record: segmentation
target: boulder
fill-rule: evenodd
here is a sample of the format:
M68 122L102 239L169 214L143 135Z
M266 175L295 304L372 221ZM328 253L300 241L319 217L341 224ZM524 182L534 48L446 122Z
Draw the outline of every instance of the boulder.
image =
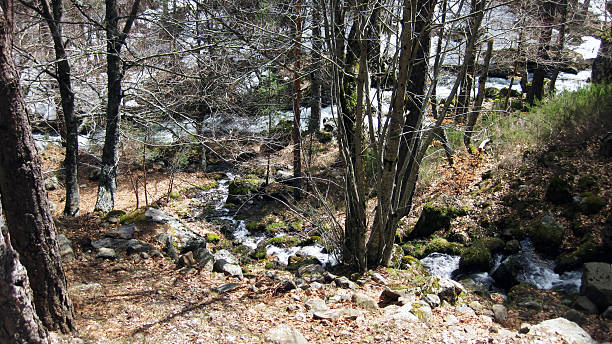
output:
M134 238L134 234L137 228L133 225L125 225L118 227L116 230L105 233L105 237L129 240Z
M379 307L376 301L368 296L363 294L355 293L354 293L351 298L355 305L361 308L371 311L376 311L380 308Z
M117 258L117 254L114 249L106 247L102 247L98 249L98 254L97 252L96 258L107 259L115 259Z
M401 298L414 298L414 291L409 289L397 289L386 287L382 292L380 296L379 295L380 304L384 306L395 303L398 303Z
M577 324L582 325L586 322L586 318L582 313L575 309L569 309L562 317Z
M329 309L330 308L326 305L325 301L319 298L311 298L307 300L306 300L304 304L305 308L310 311L314 312L321 311L325 311Z
M586 296L580 295L574 302L573 307L577 310L584 312L588 314L596 314L598 313L598 309L596 305L588 298Z
M553 176L550 181L548 187L546 191L545 198L552 203L557 205L564 204L572 202L572 196L570 190L569 183L565 180L557 176Z
M577 324L564 318L557 318L555 319L546 320L530 328L529 332L541 331L553 335L557 335L563 338L568 344L596 344L589 334Z
M330 310L319 311L313 312L313 319L320 320L329 320L340 319L355 320L362 314L361 311L354 309L328 309Z
M335 283L338 287L347 289L351 289L351 290L356 288L356 284L348 279L347 277L343 276L341 277L339 277L334 280Z
M301 333L292 327L288 325L283 324L277 326L273 328L267 333L266 338L267 341L272 343L279 344L308 344L308 342Z
M126 252L127 255L136 254L144 252L147 253L151 252L155 250L155 247L152 246L145 242L139 240L133 239L127 241Z
M503 260L498 269L493 272L492 277L495 281L496 286L506 289L509 289L513 286L519 283L517 278L523 269L521 259L519 255L512 255Z
M460 295L466 293L465 288L459 283L453 280L446 278L432 277L429 281L424 289L429 293L436 294L440 299L440 300L448 302L452 304L456 303L459 299Z
M467 215L467 211L461 208L441 206L438 206L431 203L424 204L424 207L417 223L411 232L408 234L407 239L411 239L428 237L437 231L442 229L446 231L450 229L451 222L455 217Z
M179 220L171 216L159 209L150 207L145 210L144 216L150 221L161 224L167 224L169 228L168 227L167 233L168 235L176 245L179 250L182 250L189 240L202 238L201 236L187 227Z
M602 312L612 305L612 264L599 262L591 262L585 264L582 279L581 293L590 299L599 309Z
M433 316L433 313L431 307L424 301L414 301L416 302L412 303L412 308L411 313L415 315L419 320L426 323L430 322Z
M228 250L224 249L218 251L213 255L214 257L215 262L221 260L223 260L231 264L239 264L239 260L231 254Z
M385 312L383 318L385 322L391 321L393 320L398 321L417 322L418 318L412 312L412 307L410 303L406 305L402 306L393 305L389 306L384 309Z
M217 272L221 272L229 276L235 277L242 280L243 278L242 268L238 265L232 264L229 263L224 260L216 260L213 266L213 271Z
M543 216L532 229L531 234L531 238L536 250L546 255L551 256L556 255L559 251L565 235L565 228L551 216Z
M488 271L492 268L494 263L492 254L487 247L483 244L479 243L475 243L475 244L467 248L462 252L459 264L459 267L462 272L471 272Z
M441 301L439 297L437 295L433 294L425 294L422 299L432 308L435 308L440 306L441 305Z
M492 309L495 321L499 322L497 323L502 323L506 321L508 316L508 313L506 307L500 304L496 304L492 306Z
M228 283L221 285L213 289L216 292L221 294L229 292L234 290L240 287L240 284L238 283Z
M57 176L56 175L52 175L44 180L43 187L44 185L45 190L50 191L58 189L61 185L60 184Z
M63 234L57 234L56 239L59 249L62 261L64 262L68 262L74 259L75 255L73 250L71 246L71 241Z

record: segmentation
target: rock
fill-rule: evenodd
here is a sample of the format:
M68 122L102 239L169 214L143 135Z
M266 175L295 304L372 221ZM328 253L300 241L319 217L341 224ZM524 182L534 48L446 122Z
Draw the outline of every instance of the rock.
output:
M603 318L612 320L612 306L609 306L602 314L602 316Z
M413 322L417 322L419 319L411 312L413 307L409 304L402 306L393 305L389 306L384 309L385 312L383 318L385 322L392 321L390 320Z
M442 323L446 326L451 326L455 325L459 323L459 321L456 316L452 315L454 314L449 314L444 317L444 323Z
M512 255L503 260L498 269L493 272L492 277L495 281L496 286L506 289L510 289L511 287L519 283L518 278L523 269L523 268L520 256L516 255Z
M181 255L178 259L176 263L178 268L187 267L191 268L195 266L196 264L195 260L193 256L193 252L191 251L185 254Z
M297 288L304 289L309 289L310 287L308 283L302 278L296 277L293 281L297 287Z
M334 281L338 287L352 290L356 288L356 284L348 279L347 277L343 276L335 279Z
M412 303L412 308L411 313L413 314L420 320L427 323L431 321L433 314L431 307L424 301L414 301L416 302Z
M167 232L178 249L180 250L192 239L201 239L202 237L187 227L179 220L171 216L159 209L150 207L145 210L144 216L150 221L161 224L167 224L169 228Z
M439 297L437 295L433 294L427 294L423 296L423 300L432 308L435 308L440 306L441 305L441 301Z
M580 295L575 301L573 305L573 307L577 310L585 312L588 314L596 314L598 313L598 309L596 305L588 298L586 296Z
M398 302L400 298L410 298L414 297L414 292L408 289L393 289L387 286L382 292L379 298L381 305L387 305L395 303L399 303Z
M373 280L381 284L386 285L387 283L386 279L380 274L376 272L372 272L370 275L372 279Z
M318 274L322 274L326 271L325 270L320 264L307 264L309 265L304 265L299 267L297 270L297 274L298 276L302 276Z
M243 277L242 268L238 265L229 263L226 261L222 259L215 261L213 267L213 271L218 272L222 272L227 275L238 278L242 281Z
M517 303L518 306L524 308L534 311L539 312L543 309L542 305L539 301L535 300L527 299L528 300L521 301Z
M573 322L563 318L555 318L557 319L546 320L538 324L531 327L530 332L535 331L540 331L561 336L568 344L577 344L582 343L587 344L596 343L585 330L583 330L580 326Z
M497 327L495 326L490 326L489 328L489 332L492 333L498 333L499 331Z
M572 196L569 188L570 184L565 180L557 176L551 177L551 179L544 198L552 203L557 205L569 203L572 201Z
M483 314L483 306L477 301L473 301L469 302L468 306L473 309L476 314Z
M467 210L453 207L437 206L431 203L424 204L424 206L418 221L413 230L408 234L407 239L411 239L427 237L431 236L434 232L443 229L447 232L450 228L450 224L453 219L459 216L467 215Z
M127 242L126 253L128 255L144 252L151 252L156 249L155 248L147 243L134 239L132 239Z
M194 251L201 248L206 248L207 246L207 242L206 238L202 237L198 237L194 238L188 239L181 249L181 253L185 253L189 251Z
M437 277L433 277L429 285L426 289L431 293L437 294L442 301L446 301L452 304L456 303L458 301L461 294L466 292L465 288L459 283L450 279Z
M473 309L466 305L460 305L454 308L456 313L468 315L473 316L476 314Z
M52 191L57 189L61 187L57 176L56 175L52 175L44 180L43 185L46 191Z
M116 250L121 250L126 249L128 244L128 240L122 239L108 238L104 238L99 240L91 242L91 246L96 249L105 248L112 248Z
M500 304L496 304L492 306L492 309L495 321L499 323L503 323L507 320L508 314L506 307Z
M599 262L591 262L584 264L582 279L581 293L590 299L602 312L610 306L612 305L612 264Z
M290 171L281 170L277 170L275 174L275 180L278 182L282 183L287 182L293 179L293 173Z
M585 316L580 312L574 309L569 309L563 316L563 318L576 323L580 325L585 324L586 320Z
M199 267L203 268L206 271L212 271L213 269L214 261L214 257L210 251L206 248L205 247L201 247L196 249L193 251L193 256L195 260Z
M146 252L140 252L140 254L139 254L142 259L148 259L150 257L148 253Z
M515 239L507 241L504 248L504 253L509 254L514 254L518 253L521 249L521 246L519 241Z
M559 251L565 235L565 228L551 216L545 216L540 219L535 227L531 231L531 238L534 245L537 250L545 255L552 256L556 255Z
M133 239L136 228L134 225L123 225L116 229L116 230L105 233L105 237L113 238L124 239L128 240Z
M487 247L482 244L477 243L467 248L462 252L459 264L459 267L462 272L470 272L489 271L493 266L493 258L490 252Z
M292 327L284 324L275 327L270 330L266 336L266 341L277 344L308 344L308 342L301 333Z
M240 284L238 283L228 283L219 286L213 289L216 292L221 294L229 292L234 290L240 287Z
M313 318L317 320L328 320L341 319L339 318L350 320L356 320L361 314L360 310L350 309L328 309L330 310L319 311L313 312Z
M524 334L528 333L531 329L531 325L527 323L521 323L518 333L523 334Z
M96 256L96 258L109 259L115 259L117 258L117 254L114 249L106 247L100 247Z
M319 298L309 298L304 304L305 308L310 311L315 312L320 311L324 311L329 310L329 308L326 304L325 301Z
M75 255L73 250L71 246L71 241L63 234L57 234L56 239L59 249L62 261L64 262L68 262L74 259Z
M215 262L222 260L230 264L239 264L239 260L231 254L228 250L224 249L218 251L213 255L214 257Z
M376 301L370 297L366 295L357 293L353 293L351 300L355 303L355 305L361 308L365 309L369 311L376 311L380 308L379 307Z
M297 286L294 281L288 280L283 280L280 285L277 289L280 292L288 292L292 290L297 289Z

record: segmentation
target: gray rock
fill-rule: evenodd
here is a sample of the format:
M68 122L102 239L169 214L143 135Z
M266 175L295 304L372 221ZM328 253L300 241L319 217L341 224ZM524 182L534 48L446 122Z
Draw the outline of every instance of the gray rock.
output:
M563 316L563 318L581 325L585 323L587 319L585 317L582 313L574 309L569 309Z
M361 308L371 311L376 311L380 308L379 307L376 301L370 297L366 295L358 293L353 293L351 300L355 303L355 305Z
M275 174L275 180L278 182L286 182L290 180L294 177L292 172L288 171L281 170L277 170L277 171Z
M577 324L564 318L555 318L557 319L546 320L536 325L532 326L530 331L540 331L555 335L560 335L568 344L594 344L596 343L586 331Z
M308 283L302 278L296 277L293 281L297 288L303 289L307 289L310 287Z
M476 314L483 314L483 306L477 301L473 301L469 302L468 306L473 309Z
M148 259L150 257L148 253L146 252L140 252L140 257L143 259Z
M445 316L445 319L443 324L446 326L451 326L455 325L459 323L459 321L456 316L453 315L453 314L449 314Z
M414 297L414 291L407 289L393 289L387 286L382 292L380 296L379 295L379 300L381 300L381 304L386 305L398 302L400 298L405 298L410 299Z
M113 231L111 231L105 234L105 237L111 238L124 239L129 240L134 238L134 233L136 229L137 228L133 225L123 225Z
M164 245L163 250L166 255L172 259L178 259L179 255L177 250L176 250L174 242L173 243L172 238L165 233L160 233L156 239L160 244Z
M284 324L275 327L270 330L266 336L266 341L277 344L308 344L308 342L301 333L292 327Z
M602 314L602 316L603 318L612 320L612 306L609 306Z
M317 320L327 320L342 319L355 320L362 314L359 310L353 309L329 309L329 310L313 312L313 318Z
M219 286L213 289L216 292L221 294L229 292L234 290L240 287L240 284L238 283L228 283Z
M460 306L455 307L455 312L460 314L464 314L473 316L476 314L473 309L466 305L458 305Z
M151 252L155 250L155 247L152 246L147 243L134 239L132 239L127 242L126 252L128 256L129 255L144 252Z
M233 264L231 264L226 261L221 259L216 261L215 262L213 266L213 271L218 272L222 272L227 275L234 277L236 277L242 280L243 278L242 269L239 265Z
M441 305L441 301L439 297L437 295L433 294L425 294L422 299L432 308L435 308L440 306Z
M58 189L61 185L60 184L57 176L55 175L49 177L44 180L44 186L45 190L50 191Z
M117 254L114 249L105 247L100 247L96 256L96 258L109 259L115 259L117 258Z
M608 263L594 262L584 264L584 269L582 279L581 293L589 298L593 303L597 305L600 311L603 311L612 305L612 264Z
M196 248L193 252L192 250L194 259L198 265L206 271L212 271L213 269L214 261L214 257L210 251L205 247L201 247L197 249Z
M325 271L325 270L321 265L317 264L310 264L308 265L300 266L297 271L297 275L299 276L312 275L318 274L322 275Z
M307 300L306 300L304 304L305 308L310 311L315 312L320 311L324 311L329 310L329 308L326 304L325 301L319 298L311 298Z
M63 234L59 234L56 236L56 240L60 251L61 258L63 262L67 262L72 260L76 257L75 256L74 252L71 246L71 241Z
M312 281L311 283L310 281L310 288L313 289L317 290L322 288L324 287L323 284L320 283L316 281Z
M393 320L398 321L417 322L419 319L411 312L413 307L409 304L403 306L391 305L384 308L384 314L383 318L385 322Z
M596 305L588 298L586 296L580 295L575 301L573 305L575 309L581 311L585 312L589 314L596 314L598 313L598 309Z
M459 298L460 294L466 293L465 288L459 283L450 279L446 278L439 278L437 277L433 279L428 289L432 293L437 294L442 301L446 301L452 304L456 303ZM437 280L437 282L433 281Z
M433 313L431 308L426 302L422 301L416 301L412 304L412 308L411 313L415 315L417 318L423 322L429 323L433 317Z
M348 279L347 277L343 276L342 277L336 278L335 281L336 285L341 288L350 289L352 290L356 288L356 284Z
M499 322L497 323L502 323L506 321L508 317L508 313L506 307L500 304L496 304L492 306L492 309L495 321Z
M289 292L289 291L297 289L297 286L294 281L290 280L284 280L286 281L282 281L280 285L277 289L278 291L283 292Z
M104 238L99 240L91 242L91 246L96 249L105 248L112 248L116 250L121 250L126 249L128 244L128 240L123 239L109 238Z
M173 217L159 209L150 207L145 210L145 216L148 220L156 223L165 224L169 226L168 234L176 244L178 249L181 250L191 239L201 239L202 237L187 227L178 219Z
M520 255L511 255L503 260L498 269L494 271L492 275L493 279L495 279L496 285L502 288L509 289L514 285L518 284L518 277L523 270L521 259Z
M196 262L193 256L193 252L190 251L185 254L182 255L178 258L176 263L178 268L186 267L190 268L195 266Z
M387 283L386 279L380 274L376 272L373 272L370 274L372 279L373 280L381 284L386 285Z
M223 260L228 263L233 264L239 264L239 260L234 256L227 250L223 249L218 251L213 255L214 257L215 262L221 260Z

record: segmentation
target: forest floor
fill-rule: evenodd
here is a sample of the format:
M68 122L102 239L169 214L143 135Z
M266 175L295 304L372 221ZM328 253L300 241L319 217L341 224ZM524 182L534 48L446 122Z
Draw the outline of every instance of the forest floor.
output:
M201 269L178 269L173 261L167 258L142 258L137 255L110 260L96 258L88 244L119 224L109 224L90 211L94 208L98 182L88 180L88 168L81 168L81 215L73 219L61 218L63 187L49 192L50 200L58 205L56 212L58 231L72 240L76 258L64 264L76 317L77 333L56 336L62 343L261 343L270 338L272 328L285 324L298 331L311 343L562 343L564 339L549 333L540 332L518 333L522 323L534 323L562 316L568 308L563 305L568 296L552 291L530 290L531 297L540 300L541 308L534 310L509 306L507 322L494 322L490 310L492 305L503 302L503 296L495 293L483 295L470 292L463 299L463 306L477 301L484 311L475 312L460 306L446 305L434 308L430 320L417 322L394 319L385 308L361 309L352 300L352 294L365 295L376 301L388 285L411 287L422 277L420 270L378 269L385 282L369 277L352 291L326 283L320 288L283 290L284 282L294 276L283 269L266 269L265 259L250 265L242 280ZM528 154L520 151L498 158L488 154L472 155L458 154L452 167L446 163L438 164L433 173L436 177L420 188L415 198L414 209L420 210L427 201L444 199L476 209L471 216L454 220L453 227L468 232L475 229L483 218L493 221L512 214L507 204L517 179L523 178L521 192L542 195L551 171L533 162L551 152L544 149ZM574 166L584 173L596 174L604 197L609 201L612 188L612 162L597 158L595 138L571 149L572 154L553 154L553 160L566 166ZM182 189L211 181L208 175L200 172L178 172L169 177L168 173L152 169L147 177L149 205L155 202L171 214L174 210L165 199L171 182ZM126 170L119 177L114 208L128 211L136 209L135 176ZM314 298L325 300L331 309L360 310L336 319L320 320L314 319L306 304ZM597 341L610 340L611 321L595 315L584 314L583 326ZM43 154L44 170L53 170L59 167L62 157L62 149L49 144ZM332 165L338 158L336 149L328 148L320 153L324 161L319 168ZM186 223L199 232L215 232L215 227L203 221ZM286 149L273 159L280 165L290 165L290 151ZM493 173L500 186L494 188L482 179L483 173ZM228 283L237 283L236 289L220 293L214 289ZM404 227L413 226L418 218L418 210L403 222ZM583 220L596 222L611 210L610 201L600 215ZM151 234L139 238L159 247ZM546 211L540 207L523 217L529 218ZM144 206L144 196L139 189L138 204ZM265 159L256 159L255 164L265 164Z

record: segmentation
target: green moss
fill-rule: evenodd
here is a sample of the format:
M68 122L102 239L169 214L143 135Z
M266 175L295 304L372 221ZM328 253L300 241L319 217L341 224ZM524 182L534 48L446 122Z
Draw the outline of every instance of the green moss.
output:
M266 245L272 245L286 247L286 248L291 247L297 246L299 244L299 240L298 238L286 235L283 235L269 239L266 241Z
M460 262L460 269L467 272L470 271L489 271L493 266L493 259L491 253L485 245L480 242L465 249L461 255Z
M289 223L290 228L294 231L302 231L303 227L303 220L300 218L296 219L296 220Z
M428 237L436 231L439 230L449 230L451 221L457 217L467 215L469 208L450 207L433 205L433 203L426 203L424 206L420 217L411 233L407 236L409 238Z
M112 217L121 217L126 214L126 212L122 210L111 210L111 211L107 213L104 217L105 220L107 220Z
M485 246L489 251L491 254L502 252L505 246L505 242L502 239L493 237L485 237L480 239L473 245L479 245L481 244Z
M254 253L254 258L258 260L265 259L267 255L266 248L262 246L261 246L257 248Z
M180 193L175 191L168 193L168 197L172 199L178 199L180 197Z
M248 195L252 191L256 191L263 182L261 179L253 178L236 178L230 182L228 186L228 191L230 195Z
M120 217L120 222L123 224L131 224L141 222L143 222L147 220L147 218L144 214L144 209L138 209L133 211L132 211L125 214Z
M270 233L274 233L281 232L287 230L287 226L285 222L283 221L277 221L279 222L274 222L267 225L265 229L266 232Z
M275 263L271 261L267 261L265 264L265 269L274 269L276 268L276 264Z
M292 271L297 271L300 267L309 265L314 264L320 264L319 261L313 258L307 257L290 256L288 260L287 270Z
M221 239L219 235L215 233L208 233L206 237L206 241L209 243L211 243L215 244L219 242L220 242Z
M537 250L545 254L551 256L555 255L560 249L565 233L564 227L553 218L549 216L544 216L531 231L531 238Z
M298 246L311 246L316 244L323 245L324 245L324 243L323 239L319 236L312 236L308 238L301 241Z
M404 269L416 267L422 267L423 265L418 258L417 258L413 256L407 255L402 257L401 264L401 268Z
M462 244L453 242L450 242L444 238L439 237L435 237L427 242L417 242L413 241L405 243L402 247L405 255L413 256L419 259L421 259L427 256L432 253L436 252L454 255L460 255L464 248Z
M568 254L559 257L559 263L555 270L560 272L578 268L585 262L592 261L602 260L606 258L607 249L600 245L595 244L592 238L590 238L584 242L575 250Z
M584 208L584 213L589 214L596 214L604 208L606 204L604 200L600 197L591 192L586 192L580 195L585 198L583 202Z
M324 131L319 131L317 132L316 132L315 136L320 143L326 144L332 141L334 136L333 133Z
M219 183L215 180L209 180L205 182L196 186L199 189L205 191L215 188L219 186Z
M252 221L246 224L246 226L247 230L252 231L260 231L266 228L259 222L257 221Z

